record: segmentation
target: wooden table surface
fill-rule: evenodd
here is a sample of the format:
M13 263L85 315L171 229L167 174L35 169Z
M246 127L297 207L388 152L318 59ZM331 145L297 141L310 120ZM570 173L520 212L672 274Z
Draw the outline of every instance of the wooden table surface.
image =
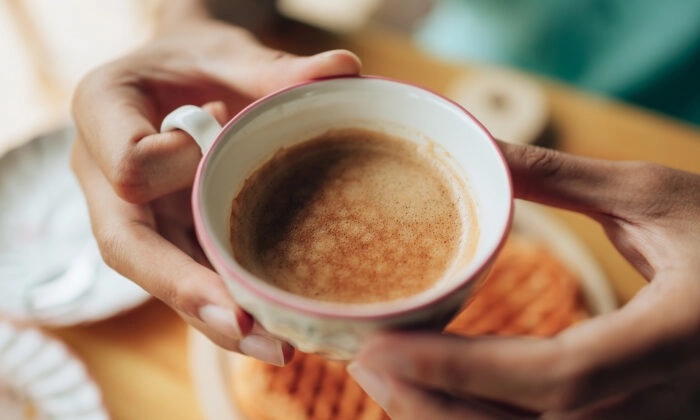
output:
M52 330L71 346L86 363L103 392L106 405L114 419L202 419L188 370L187 325L161 303L153 301L129 313L92 325ZM576 154L600 158L645 160L700 173L700 131L695 127L619 103L588 95L553 82L540 80L551 109L552 147ZM333 36L308 29L290 26L273 39L285 39L277 44L291 51L302 53L313 53L323 49L340 47L352 49L363 59L365 73L389 76L413 82L442 93L455 78L473 76L479 70L468 64L441 61L419 50L402 37L374 29L352 36ZM615 252L598 225L580 216L560 211L553 211L587 244L602 266L621 302L629 300L645 281Z

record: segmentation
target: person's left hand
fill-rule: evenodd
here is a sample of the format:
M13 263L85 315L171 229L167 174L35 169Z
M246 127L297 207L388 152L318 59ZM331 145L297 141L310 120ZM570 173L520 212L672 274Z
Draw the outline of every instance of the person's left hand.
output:
M577 211L593 218L601 224L613 245L651 282L620 310L582 322L551 338L482 337L466 338L426 332L387 333L371 337L347 370L393 419L427 419L587 418L639 419L700 418L700 262L700 176L651 164L634 162L611 162L581 158L531 146L515 146L503 144L502 148L512 172L516 196Z

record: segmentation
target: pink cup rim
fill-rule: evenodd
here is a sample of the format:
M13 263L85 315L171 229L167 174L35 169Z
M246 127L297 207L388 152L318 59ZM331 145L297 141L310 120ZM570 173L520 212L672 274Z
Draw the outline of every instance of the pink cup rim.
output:
M309 80L285 87L262 97L249 104L224 125L209 149L203 155L197 168L192 191L192 206L196 235L209 260L226 282L226 276L257 296L272 304L312 316L332 319L377 320L394 317L423 310L462 288L486 272L491 262L506 241L513 217L513 190L512 181L506 160L496 141L482 123L458 103L434 91L415 84L388 77L372 75L353 75L349 76L336 76ZM462 112L477 125L484 136L492 145L506 173L507 188L510 199L507 216L500 239L490 251L488 257L475 269L473 275L458 282L440 294L412 305L404 304L412 298L401 299L389 302L358 304L319 301L296 295L274 287L250 274L243 268L234 268L232 255L217 246L208 231L201 200L204 175L209 161L232 126L263 104L271 99L305 86L344 79L367 79L399 84L418 89L454 106Z

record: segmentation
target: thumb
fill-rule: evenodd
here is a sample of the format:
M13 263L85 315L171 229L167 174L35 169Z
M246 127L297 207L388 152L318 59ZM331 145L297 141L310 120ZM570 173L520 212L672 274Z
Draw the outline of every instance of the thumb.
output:
M629 176L628 171L634 166L629 163L614 162L577 156L541 147L525 145L517 145L499 142L500 147L507 162L512 176L515 197L589 214L601 213L606 214L614 213L615 205L619 200L621 189Z
M251 98L258 98L290 85L313 79L345 75L356 75L360 73L361 67L361 60L353 53L346 50L332 50L309 56L300 56L266 47L256 42L246 44L245 51L239 51L234 55L221 55L221 59L211 61L205 64L210 74L220 79L222 83Z
M264 95L289 85L313 79L336 76L359 74L361 69L361 60L353 53L346 50L330 50L311 56L301 57L286 53L281 53L264 67L259 69L259 76L257 88L258 92L253 92L254 96Z
M250 32L224 23L207 20L190 25L165 41L164 48L177 53L171 55L172 64L169 68L174 66L196 77L216 81L237 93L255 99L287 86L311 79L344 75L357 75L361 69L361 62L355 54L346 50L332 50L309 56L301 56L266 46Z

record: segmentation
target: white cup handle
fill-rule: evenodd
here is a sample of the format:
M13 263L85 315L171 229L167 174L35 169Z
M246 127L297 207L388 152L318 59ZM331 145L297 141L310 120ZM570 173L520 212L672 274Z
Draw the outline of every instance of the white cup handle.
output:
M186 132L193 137L203 153L207 151L222 130L221 126L211 114L199 107L192 105L185 105L176 109L167 115L162 122L160 131L164 132L176 129L180 129Z

